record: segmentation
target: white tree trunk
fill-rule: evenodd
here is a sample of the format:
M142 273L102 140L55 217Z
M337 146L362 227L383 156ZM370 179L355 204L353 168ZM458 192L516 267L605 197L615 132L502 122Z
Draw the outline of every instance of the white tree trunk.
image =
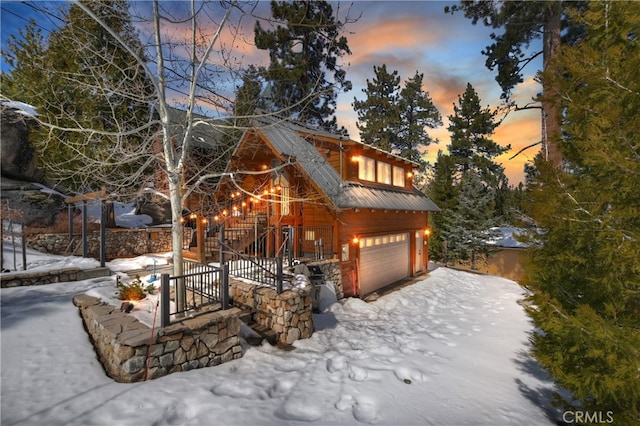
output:
M179 174L173 173L168 176L169 186L169 193L172 216L172 247L173 269L173 275L177 277L182 276L184 272L183 261L183 238L184 232L182 220L182 201ZM178 279L175 284L176 286L176 306L178 311L183 311L186 307L184 296L184 286L185 284L183 279Z

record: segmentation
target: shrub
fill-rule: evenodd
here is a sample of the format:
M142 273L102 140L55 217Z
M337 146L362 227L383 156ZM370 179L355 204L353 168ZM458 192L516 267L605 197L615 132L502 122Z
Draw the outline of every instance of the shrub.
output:
M118 289L117 297L121 300L141 300L145 298L147 294L152 294L155 289L154 285L148 285L145 288L140 280L139 276L136 276L135 280L129 284L125 284L121 282L119 276L117 279L116 285Z

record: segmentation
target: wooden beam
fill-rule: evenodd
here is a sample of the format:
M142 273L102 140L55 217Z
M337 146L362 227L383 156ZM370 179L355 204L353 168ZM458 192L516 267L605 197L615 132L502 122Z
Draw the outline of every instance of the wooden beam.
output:
M100 200L107 198L106 190L103 190L95 192L84 194L79 195L71 197L65 198L64 202L68 204L74 204L81 201Z

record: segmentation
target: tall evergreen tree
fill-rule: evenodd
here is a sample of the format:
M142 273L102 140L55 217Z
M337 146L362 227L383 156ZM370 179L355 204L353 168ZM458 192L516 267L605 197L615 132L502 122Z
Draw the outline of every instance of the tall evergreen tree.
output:
M416 71L415 75L406 81L404 86L400 93L399 101L400 123L400 132L394 148L399 151L399 155L412 161L419 163L424 167L426 164L422 157L422 153L420 149L428 146L434 141L428 133L427 128L433 129L442 125L441 115L430 97L429 93L422 89L424 75Z
M435 128L442 125L441 115L431 100L428 92L422 90L423 74L417 73L405 82L404 87L400 85L401 78L396 70L389 72L385 63L380 67L373 66L375 76L372 81L367 80L367 86L363 91L367 98L361 101L354 98L353 106L358 115L357 125L360 132L360 137L363 142L370 144L386 151L393 152L412 161L425 165L420 148L425 147L435 141L428 134L427 128Z
M451 156L445 154L441 151L438 151L437 159L433 167L434 171L433 177L427 187L427 193L437 206L441 209L441 213L430 215L432 233L430 239L430 256L436 260L444 260L444 242L443 231L446 215L456 207L457 201L458 188L454 179L456 166Z
M358 116L357 126L360 132L361 141L389 152L397 145L401 127L399 104L400 78L397 70L389 72L385 64L379 67L373 65L375 77L370 82L367 78L367 87L361 90L366 94L366 100L360 101L355 98L352 105Z
M454 106L454 114L448 117L450 122L448 129L451 135L451 144L447 147L458 168L459 177L470 170L480 175L485 183L495 188L505 179L503 167L494 162L494 158L510 149L510 145L503 147L499 145L490 138L498 124L495 120L495 111L491 111L489 107L481 108L479 96L472 85L468 83L463 95L458 97L458 104Z
M491 237L490 229L499 223L494 214L494 208L495 190L485 184L477 173L472 170L468 170L462 175L456 199L456 205L445 213L443 222L442 237L446 243L446 250L444 254L446 261L460 261L469 262L472 269L476 269L479 256L489 254L491 246L486 243Z
M64 24L60 29L51 32L46 42L34 30L34 23L28 26L22 39L13 38L8 45L8 63L14 67L3 79L3 91L10 96L36 106L47 122L56 124L56 128L44 127L32 132L32 142L38 153L40 166L49 180L76 191L82 187L96 189L100 184L93 179L97 170L86 170L83 166L87 157L105 165L114 178L114 182L131 175L132 170L144 167L145 161L140 158L124 158L114 146L132 144L154 130L147 126L150 102L144 96L151 93L151 87L140 66L131 64L129 53L107 33L105 29L74 4L63 10ZM122 0L105 0L85 3L106 22L136 51L142 52L142 46L128 14L127 3ZM93 132L68 132L70 128L93 129Z
M566 29L564 33L573 37L575 28L569 31L566 11L569 4L576 8L580 3L560 0L546 1L530 1L526 2L489 0L463 0L457 5L445 7L445 13L460 11L475 24L480 21L485 25L502 31L501 35L493 32L491 36L493 43L487 46L482 52L486 57L486 67L490 70L497 70L496 80L503 90L502 96L508 107L517 109L521 107L514 104L512 97L512 90L523 81L523 69L538 56L543 55L543 70L547 70L552 59L557 55L562 41L562 28ZM556 168L561 165L561 155L553 141L560 132L560 112L553 103L546 100L549 90L543 84L543 96L541 100L541 128L544 159L550 161ZM538 51L528 52L531 42L542 38L542 49Z
M574 46L563 47L561 56L543 76L544 84L553 90L556 107L563 109L563 135L557 142L566 163L564 170L554 169L543 161L538 161L536 174L531 176L532 216L545 232L541 235L542 247L535 251L525 284L533 291L529 312L540 330L533 337L534 355L560 385L569 390L578 401L580 410L611 413L616 424L637 424L640 413L640 247L640 150L640 43L640 4L636 2L603 2L591 2L588 12L572 16L586 27L586 32L582 40Z
M346 37L341 34L345 24L335 18L332 6L326 1L305 0L292 2L271 0L271 14L275 21L284 23L284 27L278 24L275 29L264 29L258 21L255 27L255 41L257 48L269 51L270 61L268 68L261 68L266 81L270 84L270 101L277 110L289 111L291 116L301 121L333 131L338 131L335 115L337 93L349 91L352 87L351 83L346 77L346 72L338 62L340 58L351 53Z
M465 243L468 239L465 234L474 235L484 231L484 242L488 239L489 227L499 224L500 215L496 211L497 189L508 183L503 167L494 162L494 158L510 148L497 145L490 137L498 124L494 121L495 113L488 108L481 108L479 97L471 84L467 84L464 94L458 97L458 103L454 105L454 114L449 116L450 124L448 128L451 135L451 143L447 146L449 154L439 153L435 168L434 180L430 183L428 193L442 210L442 214L434 216L434 233L432 239L435 259L443 259L445 254L443 243L447 242L447 252L463 260L471 259L473 253L482 253L479 243L480 236L472 243ZM466 209L475 204L476 208L489 209L475 213L487 218L478 222L479 230L464 218L473 217ZM470 191L475 187L479 192L474 196ZM475 180L479 180L484 189L480 190ZM465 179L465 193L461 190ZM448 216L456 218L454 224ZM470 226L468 231L463 230L466 225ZM496 218L495 222L488 219ZM491 198L491 202L485 199Z
M237 119L247 118L255 113L256 109L267 107L264 103L265 99L261 96L263 92L263 83L258 69L253 64L243 73L242 80L242 84L236 91L234 106L234 117Z
M6 73L2 71L2 91L3 95L20 99L24 102L34 104L40 93L45 90L47 82L45 61L46 47L45 40L35 20L31 19L24 29L19 29L19 36L11 35L7 41L7 49L1 52L6 64L10 67L11 71Z

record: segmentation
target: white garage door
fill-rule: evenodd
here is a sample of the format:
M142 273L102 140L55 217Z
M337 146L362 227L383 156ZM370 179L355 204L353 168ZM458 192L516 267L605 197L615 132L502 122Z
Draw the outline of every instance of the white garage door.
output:
M408 233L388 235L362 238L360 242L360 295L363 296L373 292L385 286L410 276L409 237Z

